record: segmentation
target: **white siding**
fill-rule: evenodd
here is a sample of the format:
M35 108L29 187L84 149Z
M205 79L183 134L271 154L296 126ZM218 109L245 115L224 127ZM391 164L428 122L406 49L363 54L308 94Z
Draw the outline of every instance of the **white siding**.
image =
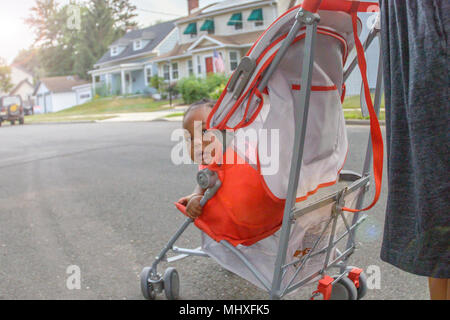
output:
M92 86L90 85L86 85L78 88L75 88L74 90L76 97L76 104L79 105L87 102L91 100L92 100Z
M11 69L11 83L15 86L21 82L22 81L26 79L31 83L33 83L33 76L30 74L16 67L12 66Z
M158 45L157 50L159 53L159 54L163 54L168 52L173 49L176 44L179 40L179 35L176 29L176 27L162 42Z
M71 107L76 105L77 103L76 96L75 92L65 92L63 93L53 93L52 96L52 108L51 112L57 112Z

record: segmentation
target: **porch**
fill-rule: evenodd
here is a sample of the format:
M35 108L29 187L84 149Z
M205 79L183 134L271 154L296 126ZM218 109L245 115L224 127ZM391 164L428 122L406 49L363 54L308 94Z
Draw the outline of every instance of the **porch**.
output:
M156 91L150 87L150 80L153 74L155 74L154 65L142 62L143 63L131 63L112 66L90 71L89 73L92 77L92 85L94 97L97 93L102 96L115 95L144 94L151 94Z

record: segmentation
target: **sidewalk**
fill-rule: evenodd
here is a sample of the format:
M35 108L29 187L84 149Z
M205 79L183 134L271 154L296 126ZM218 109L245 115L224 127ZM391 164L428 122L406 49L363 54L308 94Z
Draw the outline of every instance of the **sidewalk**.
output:
M100 123L123 122L145 122L158 120L177 121L182 121L182 115L187 108L187 106L180 106L172 109L165 110L161 111L147 112L131 113L127 113L109 114L107 115L113 117L103 120L97 120L96 122Z

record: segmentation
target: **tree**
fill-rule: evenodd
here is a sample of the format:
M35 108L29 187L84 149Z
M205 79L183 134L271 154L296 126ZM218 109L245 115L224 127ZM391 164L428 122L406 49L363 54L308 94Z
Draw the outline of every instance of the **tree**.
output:
M137 27L137 22L133 20L137 16L136 11L137 7L135 5L131 4L130 0L107 0L108 7L112 9L113 14L113 18L115 22L114 25L115 28L123 32L125 32L136 27Z
M75 59L74 72L82 78L88 78L87 72L92 69L94 64L102 57L112 43L124 35L127 30L136 26L136 22L132 20L136 15L133 11L137 8L132 5L129 0L94 0L90 2L85 13L82 18L82 25Z
M36 35L34 46L39 48L38 60L40 65L44 68L46 75L50 75L54 76L72 74L74 65L75 48L78 37L78 30L71 29L68 24L69 18L67 6L60 7L55 0L36 0L36 4L31 10L31 15L26 19L26 23L33 29Z
M11 68L7 65L5 60L1 58L0 59L0 94L1 92L5 93L9 93L13 86L11 78Z
M92 0L88 2L72 0L69 5L60 6L56 0L36 0L35 6L31 10L31 14L26 20L36 35L34 46L37 50L37 62L45 70L45 74L50 76L77 74L83 78L87 78L87 71L92 69L94 63L108 50L108 46L129 30L136 27L137 23L133 20L137 15L135 6L131 4L131 0ZM79 10L80 28L71 28L73 10L67 10L75 4Z
M33 74L35 81L40 77L45 75L45 71L40 62L40 52L39 54L40 49L32 46L28 49L23 49L19 51L18 55L14 59L13 63L21 66L26 70Z

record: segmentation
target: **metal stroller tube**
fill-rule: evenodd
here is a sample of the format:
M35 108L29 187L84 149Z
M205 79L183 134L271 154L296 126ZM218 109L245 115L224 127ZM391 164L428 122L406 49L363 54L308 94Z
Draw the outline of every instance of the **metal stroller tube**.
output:
M201 188L206 190L199 204L203 207L206 203L208 201L212 198L221 186L221 182L219 178L218 177L217 173L208 169L204 169L200 171L199 171L197 175L197 181L199 185Z

